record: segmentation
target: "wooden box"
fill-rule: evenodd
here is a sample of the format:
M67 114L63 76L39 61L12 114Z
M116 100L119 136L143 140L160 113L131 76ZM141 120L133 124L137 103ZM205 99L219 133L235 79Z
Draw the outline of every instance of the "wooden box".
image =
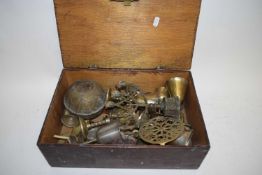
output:
M131 6L124 6L123 2L104 0L54 0L57 23L64 68L62 72L38 140L37 145L51 166L60 167L119 168L176 168L193 169L198 168L209 150L210 146L198 99L196 93L192 76L189 70L191 66L194 45L201 0L142 0L131 2ZM120 80L124 80L138 84L144 91L152 91L157 87L164 85L166 80L175 76L180 76L188 79L189 83L184 103L186 116L194 131L191 147L168 145L164 146L152 145L100 144L92 144L84 146L69 144L62 144L52 137L60 132L63 128L60 119L63 112L63 96L68 87L75 81L81 79L92 79L101 84L105 89L113 86ZM160 18L158 25L153 26L153 22L156 17Z

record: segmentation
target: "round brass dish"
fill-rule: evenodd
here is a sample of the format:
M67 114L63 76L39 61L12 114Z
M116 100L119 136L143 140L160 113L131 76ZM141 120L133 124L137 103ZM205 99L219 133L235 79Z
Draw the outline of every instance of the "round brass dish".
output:
M102 87L94 81L90 80L79 80L72 84L67 91L64 97L64 105L66 109L72 113L85 119L90 119L94 118L100 114L101 113L103 109L105 104L106 94Z
M173 141L179 137L183 132L184 130L184 126L182 122L169 117L159 116L154 118L153 118L140 127L139 131L139 135L142 140L151 144L157 144L164 145L169 142Z

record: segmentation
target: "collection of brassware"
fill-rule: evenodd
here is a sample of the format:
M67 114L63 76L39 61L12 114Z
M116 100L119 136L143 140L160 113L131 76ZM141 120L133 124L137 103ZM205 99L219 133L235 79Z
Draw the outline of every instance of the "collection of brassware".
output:
M181 77L173 77L166 81L165 86L157 88L154 92L144 92L138 85L125 81L121 81L113 87L106 91L96 82L92 80L79 80L73 83L68 89L64 97L64 113L61 117L61 121L64 127L71 129L70 134L64 135L55 135L53 137L71 144L78 144L82 145L93 144L149 144L161 145L172 144L183 146L190 146L193 130L187 122L183 112L183 102L186 92L188 81Z

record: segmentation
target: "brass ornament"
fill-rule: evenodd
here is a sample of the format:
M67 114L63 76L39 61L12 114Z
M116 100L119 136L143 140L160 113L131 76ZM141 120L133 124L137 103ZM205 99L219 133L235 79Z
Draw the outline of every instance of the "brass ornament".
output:
M165 144L175 140L180 136L182 135L184 130L184 126L182 122L169 117L159 116L149 120L149 121L139 128L139 135L142 140L148 143L153 144L158 144L164 146Z
M96 117L101 113L103 109L105 104L106 94L103 89L99 84L92 80L81 80L74 82L69 88L64 97L64 105L67 110L71 113L75 115L79 116L85 119L92 119Z
M185 78L179 77L172 77L174 78L170 78L166 83L167 88L170 95L172 97L178 96L180 103L180 104L183 103L183 102L186 92L188 84L188 82Z

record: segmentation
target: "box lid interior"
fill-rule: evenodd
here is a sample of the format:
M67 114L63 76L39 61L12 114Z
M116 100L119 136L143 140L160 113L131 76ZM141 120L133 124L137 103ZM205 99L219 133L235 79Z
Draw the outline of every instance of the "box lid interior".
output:
M108 0L54 0L60 44L64 67L67 68L86 68L92 65L96 65L102 68L126 68L149 69L161 66L168 68L184 70L188 70L191 66L197 25L200 8L201 0L141 0L132 2L130 6L124 6L123 2L112 1ZM160 20L156 28L153 24L157 16Z

